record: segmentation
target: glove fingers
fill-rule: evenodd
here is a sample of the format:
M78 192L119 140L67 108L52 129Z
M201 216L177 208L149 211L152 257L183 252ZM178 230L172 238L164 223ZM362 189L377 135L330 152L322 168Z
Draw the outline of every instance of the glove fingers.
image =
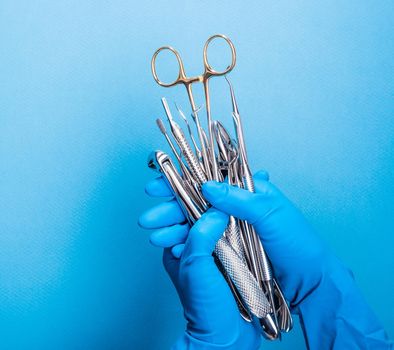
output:
M174 257L178 259L181 257L184 250L185 244L181 243L183 244L178 244L174 246L171 248L171 252Z
M184 215L176 200L173 199L167 202L163 202L152 208L143 213L140 217L138 222L141 227L148 229L155 229L182 223L186 220Z
M168 248L176 245L185 242L189 231L189 224L177 224L169 227L164 227L153 232L150 236L150 242L155 246L166 248Z
M253 177L255 189L255 193L261 194L266 196L267 197L271 195L272 195L275 190L275 186L271 183L269 181L269 177L267 172L263 171L258 171Z
M253 177L254 181L260 181L258 180L265 181L269 181L269 173L267 171L263 170L260 170L254 174Z
M159 177L154 179L147 183L145 187L145 191L149 196L156 197L172 197L173 195L172 191L170 189L165 181L162 176Z
M211 256L217 241L221 237L227 226L228 222L228 216L225 214L213 208L212 208L202 215L202 216L194 225L190 230L185 245L184 251L182 255L182 259L186 259L192 256Z

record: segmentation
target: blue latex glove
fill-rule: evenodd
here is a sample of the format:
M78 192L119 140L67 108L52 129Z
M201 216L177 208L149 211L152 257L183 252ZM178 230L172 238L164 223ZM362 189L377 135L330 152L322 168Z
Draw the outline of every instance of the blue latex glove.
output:
M151 234L150 239L154 245L164 247L163 262L166 270L175 286L184 309L184 314L187 321L187 329L172 348L175 349L258 349L261 343L260 328L257 323L249 323L242 319L228 285L219 271L212 256L216 241L221 237L228 223L228 216L213 208L209 209L195 224L189 231L189 225L185 223L185 218L175 199L162 203L143 214L140 218L139 223L142 227L157 230ZM147 185L146 192L153 196L171 196L170 192L162 179L157 179Z
M261 172L254 175L256 194L223 183L209 182L203 185L203 193L206 198L219 212L215 212L216 217L220 217L220 212L247 220L254 225L273 264L275 274L290 305L293 313L299 314L304 333L307 349L390 349L392 345L387 338L383 328L363 298L354 281L352 274L329 250L315 234L302 215L280 191L268 181L267 173ZM205 219L192 227L188 235L188 225L180 225L185 219L175 200L160 205L141 215L140 225L147 228L162 228L151 234L151 241L154 245L165 247L164 263L177 289L184 307L188 325L185 335L178 343L180 348L201 348L214 349L216 344L229 344L229 336L233 335L242 345L229 345L227 349L255 349L258 345L258 340L246 343L250 336L254 340L259 336L254 324L247 324L238 316L235 304L222 276L218 273L210 255L213 250L214 244L223 230L223 220L220 227L217 220ZM198 263L185 264L191 250L190 245L205 247L206 265L201 275ZM149 195L171 195L163 179L157 179L147 185L146 190ZM214 281L222 284L219 291L227 298L219 297L214 304L206 302L207 290ZM187 274L179 273L187 266L191 268ZM205 347L199 347L198 341L205 341ZM206 278L207 284L202 280L196 281L197 277ZM168 269L170 262L178 267ZM168 251L172 248L172 256ZM216 303L222 303L223 308Z

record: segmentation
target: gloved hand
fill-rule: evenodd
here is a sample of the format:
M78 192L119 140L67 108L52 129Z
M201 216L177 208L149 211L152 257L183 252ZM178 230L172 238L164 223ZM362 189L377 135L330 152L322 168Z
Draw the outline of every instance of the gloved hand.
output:
M261 239L274 268L274 273L293 312L299 314L308 349L390 349L390 343L382 327L362 297L354 282L352 275L330 251L315 234L302 215L282 193L268 181L267 172L259 172L254 177L256 194L223 183L209 182L203 185L203 195L218 211L210 211L189 230L188 225L182 223L185 219L175 200L161 204L142 215L140 219L140 225L146 228L160 228L150 236L152 244L165 247L164 263L176 287L184 308L188 325L184 337L178 342L179 348L213 349L219 344L226 345L228 349L255 349L258 345L258 330L255 324L248 324L240 318L231 294L223 278L218 271L211 256L215 243L223 231L227 220L223 213L247 220L253 224ZM154 196L170 196L171 194L163 179L157 179L147 185L146 192Z
M166 270L175 286L184 309L184 314L187 321L187 328L185 332L172 348L176 349L258 349L261 342L260 329L256 322L249 323L242 319L229 287L215 264L212 254L217 240L221 237L228 223L228 216L212 207L190 229L180 208L174 199L160 204L144 213L139 220L140 226L150 229L157 229L150 235L150 240L153 244L164 248L163 261ZM152 196L171 196L171 192L161 178L149 182L145 191Z

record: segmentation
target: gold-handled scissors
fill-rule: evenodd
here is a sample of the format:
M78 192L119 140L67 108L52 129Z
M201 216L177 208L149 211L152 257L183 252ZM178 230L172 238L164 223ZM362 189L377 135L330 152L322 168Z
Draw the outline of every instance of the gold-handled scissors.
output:
M203 84L205 97L207 116L209 139L209 147L214 153L214 125L212 121L210 108L209 85L209 78L216 76L222 76L230 72L234 67L236 63L236 53L235 48L231 40L223 34L217 34L208 38L204 46L203 53L204 72L201 75L193 77L187 77L182 60L177 50L169 46L164 46L158 49L154 54L152 58L151 65L152 73L155 80L158 84L164 87L171 87L182 83L186 88L190 104L192 109L194 122L196 123L198 135L201 146L202 159L206 175L209 180L219 180L219 173L216 159L213 153L209 159L203 133L198 116L198 113L192 91L192 84L199 82ZM178 77L173 82L167 83L160 80L157 74L156 67L156 62L158 54L163 50L168 50L174 54L177 60L179 67ZM231 50L231 63L222 71L213 69L208 60L208 50L209 44L215 39L223 39L227 43Z

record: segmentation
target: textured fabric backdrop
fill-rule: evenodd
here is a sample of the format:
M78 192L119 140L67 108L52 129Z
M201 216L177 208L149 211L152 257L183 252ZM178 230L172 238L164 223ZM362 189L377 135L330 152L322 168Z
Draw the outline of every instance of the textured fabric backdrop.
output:
M144 183L155 175L146 167L147 154L154 148L167 148L153 121L163 113L159 98L164 95L188 108L184 89L165 90L154 83L150 71L150 58L155 49L164 44L171 44L182 52L188 74L200 73L202 66L202 47L207 37L215 33L224 33L234 40L238 53L238 64L231 75L242 112L252 168L267 168L272 178L302 210L323 238L352 269L360 287L390 334L394 336L393 299L394 137L394 1L251 1L247 2L223 1L30 1L1 0L0 5L0 348L8 350L31 349L167 349L184 328L182 312L175 293L161 266L161 252L148 244L148 234L137 227L137 216L155 202L144 195ZM213 112L230 126L228 91L223 79L212 82ZM299 324L279 343L265 344L264 349L304 349Z

